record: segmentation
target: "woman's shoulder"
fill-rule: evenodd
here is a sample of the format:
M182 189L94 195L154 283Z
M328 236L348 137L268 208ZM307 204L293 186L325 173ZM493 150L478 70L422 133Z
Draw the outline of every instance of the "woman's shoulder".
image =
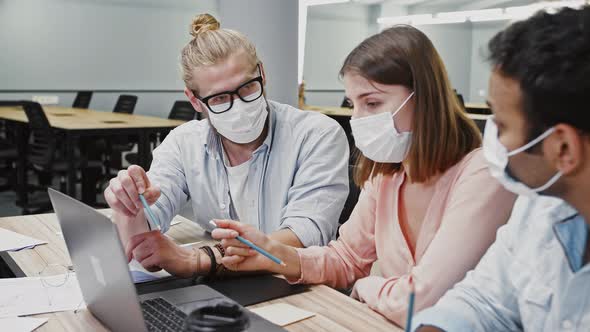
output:
M471 174L479 172L488 168L483 152L481 148L476 148L464 156L456 165L452 167L454 173L460 176Z
M477 148L467 154L453 166L444 172L439 179L439 181L443 181L449 185L453 186L455 184L463 183L465 179L472 179L479 178L483 181L488 181L492 182L495 181L491 176L481 148Z

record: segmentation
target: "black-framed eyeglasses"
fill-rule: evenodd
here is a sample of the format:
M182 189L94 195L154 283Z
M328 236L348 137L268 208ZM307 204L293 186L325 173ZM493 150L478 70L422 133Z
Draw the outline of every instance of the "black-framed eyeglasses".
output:
M234 100L233 96L236 95L243 101L248 103L259 99L263 94L263 80L261 72L260 65L257 65L259 76L252 79L242 84L236 89L232 91L226 91L218 93L202 98L197 96L198 99L207 106L210 111L215 114L220 114L228 111L232 108Z

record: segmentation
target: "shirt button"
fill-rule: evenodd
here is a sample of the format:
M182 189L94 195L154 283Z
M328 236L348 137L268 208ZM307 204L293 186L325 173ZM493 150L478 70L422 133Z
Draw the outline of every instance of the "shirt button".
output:
M569 320L566 320L562 321L562 328L568 330L573 328L573 325L571 321Z
M220 206L221 209L225 209L226 207L227 206L223 203L221 203Z

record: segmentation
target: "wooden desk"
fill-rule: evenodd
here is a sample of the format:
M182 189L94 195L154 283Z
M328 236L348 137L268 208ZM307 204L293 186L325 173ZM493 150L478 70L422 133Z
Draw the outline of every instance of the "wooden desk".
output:
M131 114L107 112L85 109L50 106L44 106L43 108L52 127L58 129L70 130L115 129L146 128L160 128L164 127L171 128L175 127L184 123L185 121L164 119L156 117L146 116ZM19 122L28 123L27 117L21 107L0 107L0 118Z
M318 111L322 113L323 114L330 116L338 116L351 117L352 115L352 109L348 108L338 107L331 107L319 106L305 105L303 109L304 110L314 111Z
M491 114L491 110L489 106L487 104L483 103L471 103L469 102L464 104L467 112L471 114Z
M149 137L155 133L166 132L183 123L184 121L164 119L155 117L97 111L93 110L50 106L43 107L51 126L64 134L66 158L69 164L68 171L68 193L71 197L76 195L75 179L76 175L74 152L80 138L86 136L98 136L105 137L123 135L133 135L138 137L138 164L147 169L150 163L150 146ZM27 205L26 185L27 186L26 158L28 131L28 120L21 106L15 107L0 107L0 118L16 125L17 131L17 146L19 151L18 172L18 193L19 201L23 206Z
M493 115L490 114L468 114L468 117L473 120L476 121L485 121Z
M287 303L312 312L316 313L315 317L287 326L288 331L402 331L400 329L370 309L365 305L330 288L322 285L311 287L310 291L259 304L251 307L261 306L272 303ZM46 264L59 264L70 265L71 263L63 238L55 233L61 230L54 214L42 214L25 216L0 218L0 227L43 240L49 244L38 246L33 249L16 252L2 252L2 256L14 272L23 276L36 276ZM86 310L79 310L77 314L72 311L38 315L33 316L49 318L48 322L36 331L106 331L105 327ZM171 227L169 234L179 243L189 243L204 239L204 231L194 224L181 217L176 217L184 222ZM109 210L102 210L104 214L109 214Z
M339 107L332 107L314 106L306 105L303 110L320 112L321 113L330 116L337 116L352 117L352 109ZM478 120L486 120L489 116L489 114L472 113L468 113L468 115L471 119ZM465 104L470 105L476 108L484 110L489 110L488 106L484 104Z
M327 115L338 116L352 116L352 109L349 108L337 107L319 106L305 105L302 110L307 110L318 111L322 113ZM483 114L487 114L491 113L490 108L487 104L483 103L466 103L465 106L466 109L469 113ZM469 111L474 111L470 113Z
M465 105L466 108L481 109L489 109L489 106L485 103L476 103L469 102L465 103Z

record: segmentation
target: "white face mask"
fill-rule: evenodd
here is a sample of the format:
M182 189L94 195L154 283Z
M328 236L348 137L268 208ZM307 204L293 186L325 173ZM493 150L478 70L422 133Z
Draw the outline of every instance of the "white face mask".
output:
M220 114L216 114L212 112L207 113L211 123L220 134L233 142L241 144L249 143L257 139L263 131L266 119L268 114L266 101L263 95L256 100L251 102L245 102L238 98L233 101L233 105L230 110ZM217 107L221 110L227 109L227 103L222 105L212 106L214 111Z
M413 91L393 113L387 112L360 118L354 118L350 120L351 127L353 136L355 140L355 144L363 154L366 157L376 162L389 163L398 163L404 160L409 150L411 142L412 132L407 132L399 133L395 127L393 118L406 104L414 94Z
M507 173L507 169L509 157L513 156L528 149L537 144L554 132L555 128L550 128L538 137L521 147L509 152L507 150L498 139L498 130L493 118L489 118L486 123L484 134L483 147L483 152L492 176L495 178L508 190L519 195L535 196L540 192L544 191L553 185L562 175L561 170L556 174L545 184L537 188L531 188L523 183L516 180Z

